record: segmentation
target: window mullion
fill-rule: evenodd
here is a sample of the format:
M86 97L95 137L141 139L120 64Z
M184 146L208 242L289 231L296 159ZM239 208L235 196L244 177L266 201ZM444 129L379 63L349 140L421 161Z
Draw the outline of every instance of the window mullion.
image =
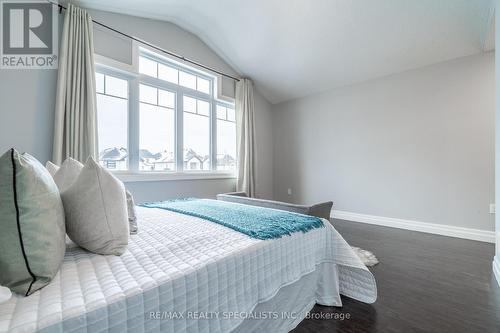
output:
M139 151L140 123L140 115L139 92L139 80L136 78L129 81L129 149L129 170L136 173L139 169L139 163L140 155Z
M176 125L175 127L176 149L175 155L176 165L176 172L184 172L184 162L183 127L183 95L178 89L176 92L176 101L175 110L176 114L175 121Z
M211 170L216 172L217 168L217 125L216 108L216 104L214 100L209 104L211 105L210 112L211 125L210 132L211 142L210 146L211 166Z

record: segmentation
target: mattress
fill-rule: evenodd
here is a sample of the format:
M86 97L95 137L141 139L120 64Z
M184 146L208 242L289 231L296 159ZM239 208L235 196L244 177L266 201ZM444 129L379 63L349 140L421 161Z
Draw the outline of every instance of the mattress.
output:
M325 227L272 240L254 239L223 226L194 217L163 210L137 207L139 232L131 236L128 249L122 256L105 256L89 253L69 243L60 271L48 286L28 297L16 296L0 306L0 332L230 332L245 325L245 316L280 294L280 290L310 276L314 276L315 300L296 298L294 308L309 310L314 303L341 306L340 293L367 303L375 302L377 295L376 284L372 275L330 223L325 220Z

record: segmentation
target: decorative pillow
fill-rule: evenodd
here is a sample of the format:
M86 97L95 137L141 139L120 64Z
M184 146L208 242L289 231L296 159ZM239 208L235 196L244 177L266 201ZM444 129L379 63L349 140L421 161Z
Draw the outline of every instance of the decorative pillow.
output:
M65 162L64 167L61 171L56 177L57 181L61 184L61 187L66 189L70 187L81 171L83 164L69 157ZM128 217L130 234L137 234L138 229L137 224L137 217L134 199L130 191L126 190L127 205ZM45 166L49 173L54 177L61 168L57 165L48 160Z
M60 167L48 160L45 166L47 170L51 175L53 178L55 174L60 168Z
M12 295L10 289L9 289L5 287L0 286L0 304L6 302L10 299Z
M58 189L49 173L35 158L28 154L21 155L16 150L12 149L0 157L0 281L0 285L10 288L14 292L27 296L47 285L57 273L64 257L65 251L65 222L64 211Z
M126 195L124 185L109 172L89 157L85 165L74 183L67 189L61 193L63 203L66 216L66 228L68 236L79 246L91 252L106 255L110 254L119 255L124 253L128 244L129 230Z
M126 193L127 205L128 213L128 217L130 234L137 234L138 229L137 222L137 217L134 199L133 196L130 191L127 190Z
M60 167L53 175L54 180L58 187L61 193L68 189L76 180L83 168L83 164L76 160L72 158L67 158Z

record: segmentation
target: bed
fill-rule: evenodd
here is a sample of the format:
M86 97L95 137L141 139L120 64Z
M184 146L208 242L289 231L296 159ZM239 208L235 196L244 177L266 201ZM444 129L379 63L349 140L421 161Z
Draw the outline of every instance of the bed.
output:
M288 332L296 326L316 303L331 306L342 306L340 294L368 303L375 302L377 295L376 283L372 275L330 223L324 220L325 227L272 240L255 239L218 224L195 217L159 209L138 207L139 233L131 236L127 252L121 256L101 256L84 251L68 241L66 255L60 271L50 285L28 297L15 296L7 302L0 305L0 332L244 332L257 331Z

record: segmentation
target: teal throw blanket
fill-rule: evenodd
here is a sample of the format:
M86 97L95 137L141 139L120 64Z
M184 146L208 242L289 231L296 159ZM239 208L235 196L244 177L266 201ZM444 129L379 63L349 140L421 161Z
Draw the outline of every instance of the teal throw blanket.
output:
M142 207L163 209L179 213L196 217L217 223L257 239L275 239L298 231L305 232L317 228L324 227L323 222L320 218L296 213L273 209L240 204L222 201L203 199L178 199L169 201L141 204Z

